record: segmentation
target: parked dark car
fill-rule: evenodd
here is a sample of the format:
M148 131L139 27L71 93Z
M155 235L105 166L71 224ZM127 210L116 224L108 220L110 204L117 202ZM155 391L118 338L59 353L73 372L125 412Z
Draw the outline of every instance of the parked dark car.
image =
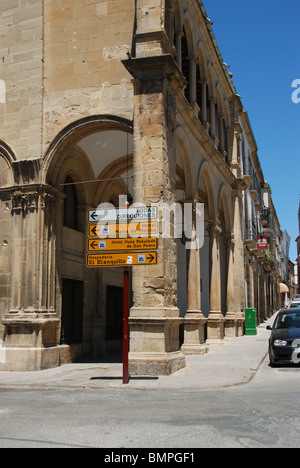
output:
M279 312L275 320L273 327L269 326L266 328L272 331L269 341L269 349L270 365L285 364L300 364L300 308L295 309L284 309Z

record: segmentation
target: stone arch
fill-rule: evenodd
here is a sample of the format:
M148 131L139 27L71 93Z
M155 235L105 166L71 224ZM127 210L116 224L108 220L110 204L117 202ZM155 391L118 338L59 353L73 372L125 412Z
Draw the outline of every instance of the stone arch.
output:
M204 185L207 204L208 216L210 220L216 219L217 212L216 205L216 199L213 188L212 182L213 178L211 172L208 162L204 160L200 168L197 187L198 187L198 191L202 191L200 187ZM201 183L203 180L203 184Z
M16 159L14 154L10 147L2 140L0 140L0 188L9 187L14 185L14 180L13 163Z
M60 160L55 164L51 165L48 177L49 177L49 181L59 189L62 187L67 177L71 177L73 181L76 185L76 189L79 203L83 203L85 202L92 205L93 201L93 195L88 183L85 188L81 182L92 180L94 179L94 174L90 163L83 150L76 145L72 148L69 148L66 152L62 154Z
M5 158L0 154L0 188L8 187L13 186L13 177L11 169Z
M6 84L4 80L0 79L0 104L6 104Z
M205 79L206 81L207 72L206 68L205 53L202 49L201 44L200 45L197 52L198 62L199 71L200 75L200 79L204 81Z
M211 66L208 66L207 69L207 78L208 94L207 98L212 97L214 97L215 92L214 92L215 90L213 76L212 78Z
M177 129L176 140L177 156L180 160L182 168L184 172L185 185L186 199L192 199L197 191L196 170L194 166L193 159L193 155L191 145L189 144L188 139L183 129Z
M221 232L219 241L220 257L221 288L221 309L224 316L226 315L227 311L227 296L228 283L229 267L230 245L232 237L232 221L231 217L232 210L230 210L230 195L226 186L222 184L219 191L218 198L218 219L220 222L221 228Z
M182 22L181 19L181 15L179 7L177 0L165 0L165 29L171 43L175 45L175 37L181 30L181 26Z
M128 135L132 133L132 122L122 118L106 115L89 117L72 123L60 132L51 144L46 153L42 165L42 179L44 183L51 184L63 192L63 185L66 177L70 176L76 185L76 190L78 197L79 206L91 206L96 207L100 203L109 201L103 198L105 194L111 197L114 187L118 193L127 193L128 189L125 182L120 180L112 181L111 179L120 178L123 173L132 168L132 155L127 155L129 144ZM122 137L122 142L115 141ZM108 153L111 147L111 155ZM105 183L105 179L111 180ZM120 151L122 156L118 157Z
M211 223L215 224L217 215L216 204L216 198L213 187L213 175L210 167L208 161L204 160L201 165L199 170L198 183L197 184L200 202L204 203L205 207L204 213L205 219L204 244L200 251L200 258L201 278L202 284L201 303L202 311L205 317L208 317L210 309L210 298L211 290L210 286L211 270L211 244L210 240L209 227Z
M230 112L228 100L226 99L225 98L223 109L224 116L223 123L224 144L224 150L226 153L226 162L229 163L229 152L230 154L229 145L229 131L231 124L230 120L231 120L230 116Z
M214 104L215 108L215 135L218 139L219 145L219 150L221 150L221 146L222 146L223 146L223 141L221 145L221 132L223 128L221 130L221 125L223 125L223 117L221 121L221 116L223 116L223 108L222 102L219 90L217 88L215 91L215 100Z
M205 53L202 52L201 43L198 48L197 55L197 61L196 78L197 100L197 102L200 108L202 107L202 88L206 80L206 66L204 56L205 58Z
M101 173L98 177L99 180L112 179L120 179L113 181L109 180L101 185L99 183L97 190L95 194L95 199L96 205L100 203L105 202L111 198L113 194L118 195L125 194L127 191L127 187L125 178L121 180L121 176L127 172L129 173L133 168L133 154L121 157L107 166Z
M59 133L50 145L44 157L42 168L42 181L46 183L51 183L51 166L58 164L62 154L77 144L86 137L95 133L105 131L119 131L132 134L133 128L132 122L126 119L117 116L105 115L95 115L75 121L62 130Z
M189 56L193 56L195 52L194 38L192 32L192 30L190 24L190 19L186 17L184 20L183 27L183 31L186 38L188 48L188 52Z
M191 32L189 21L186 18L183 25L182 46L182 72L186 80L187 84L185 91L185 95L188 101L191 102L191 89L194 80L192 74L191 64L191 60L193 60L194 52L193 36Z
M222 210L224 217L226 234L230 234L232 231L232 210L230 210L230 195L225 185L223 183L219 190L218 199L218 211Z

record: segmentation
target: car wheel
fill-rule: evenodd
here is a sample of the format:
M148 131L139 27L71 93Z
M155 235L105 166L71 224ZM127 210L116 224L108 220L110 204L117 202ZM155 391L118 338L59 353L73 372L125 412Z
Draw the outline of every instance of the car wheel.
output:
M272 368L275 368L279 366L275 363L271 361L270 362L269 366Z
M269 359L270 363L269 361L269 366L273 368L276 367L276 363L274 362L272 358L271 353L269 353Z

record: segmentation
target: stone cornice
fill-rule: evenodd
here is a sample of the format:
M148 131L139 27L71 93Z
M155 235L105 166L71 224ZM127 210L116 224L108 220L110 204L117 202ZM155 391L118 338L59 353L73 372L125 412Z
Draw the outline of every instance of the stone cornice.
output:
M178 87L182 88L186 85L186 81L176 62L171 54L162 55L137 58L131 58L127 60L122 61L123 64L135 79L153 79L166 78Z
M49 185L41 184L30 184L26 185L20 185L7 188L0 188L0 199L5 200L12 199L16 197L26 197L30 196L34 194L41 195L46 193L58 199L64 199L65 195L60 191L53 187Z

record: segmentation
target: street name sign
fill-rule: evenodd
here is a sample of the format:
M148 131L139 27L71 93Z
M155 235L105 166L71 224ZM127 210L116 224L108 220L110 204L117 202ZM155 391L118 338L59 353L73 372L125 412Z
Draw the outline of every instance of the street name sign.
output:
M257 236L257 249L260 250L268 250L269 248L269 241L267 236Z
M89 237L93 238L110 237L126 237L128 236L133 237L154 235L158 235L158 221L145 221L135 222L131 221L130 223L110 224L89 224Z
M117 253L95 254L87 254L87 267L91 268L100 267L120 267L136 265L153 265L157 263L157 252L150 252L146 253L140 252L134 252L130 253Z
M152 207L139 207L119 209L103 209L89 210L88 219L90 223L97 222L102 222L104 223L116 221L119 222L125 222L133 220L153 220L158 219L158 207L154 206Z
M157 249L157 238L141 238L133 239L129 238L127 239L107 239L103 240L95 239L89 239L88 244L88 251L106 251L141 250L150 250Z

